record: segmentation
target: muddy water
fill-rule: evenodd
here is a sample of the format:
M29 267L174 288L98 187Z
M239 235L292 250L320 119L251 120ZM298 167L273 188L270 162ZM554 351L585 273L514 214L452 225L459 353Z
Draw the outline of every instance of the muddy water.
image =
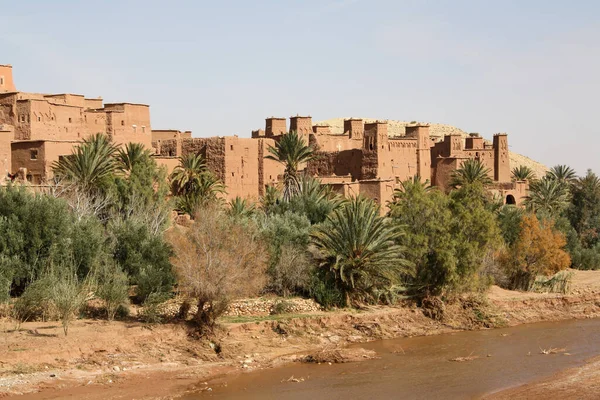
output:
M210 399L297 399L306 400L329 399L457 399L478 398L483 395L550 376L558 371L583 364L586 359L600 354L600 319L532 324L512 328L456 333L452 334L381 341L360 345L378 352L379 359L347 364L321 365L294 364L288 366L226 377L210 383L211 391L186 396L185 400ZM565 349L555 354L540 354L542 349ZM463 362L449 361L456 357L478 357ZM297 383L285 381L293 376L305 380Z

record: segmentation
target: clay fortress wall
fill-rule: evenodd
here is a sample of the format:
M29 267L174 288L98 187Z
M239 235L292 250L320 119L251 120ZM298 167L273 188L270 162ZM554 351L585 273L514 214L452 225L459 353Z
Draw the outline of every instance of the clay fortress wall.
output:
M519 204L525 196L528 187L526 182L511 182L507 134L495 134L490 145L476 134L464 139L461 135L448 135L439 143L430 138L428 124L407 125L405 136L389 136L387 121L364 122L360 119L345 119L343 134L332 134L328 125L314 125L310 116L290 116L289 127L285 118L266 118L264 129L252 131L251 137L243 138L236 136L193 138L190 131L166 130L152 130L149 105L124 102L105 104L101 98L90 98L77 94L46 94L19 92L14 83L11 65L0 65L0 171L6 179L13 179L19 173L33 185L42 185L52 178L52 163L72 153L73 147L92 134L105 133L117 144L136 142L152 149L157 162L171 172L178 163L178 158L190 153L203 154L208 166L226 186L228 200L238 196L257 200L263 194L267 185L277 185L283 173L283 165L265 158L269 149L287 132L296 131L316 149L319 157L303 167L307 173L330 185L338 192L346 196L362 194L385 204L402 181L417 175L437 186L446 187L452 173L465 159L479 159L488 167L495 184L493 189L509 203Z

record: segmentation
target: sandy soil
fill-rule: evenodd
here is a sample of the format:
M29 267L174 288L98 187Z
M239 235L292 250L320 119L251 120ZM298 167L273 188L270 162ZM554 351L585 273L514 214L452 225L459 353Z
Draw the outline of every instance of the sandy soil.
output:
M137 322L112 322L79 319L72 325L67 338L58 323L27 323L17 328L6 320L0 327L0 397L21 394L20 399L58 399L66 398L91 399L167 399L186 392L207 389L203 382L220 374L240 373L257 369L271 368L303 358L308 354L324 348L338 348L348 344L406 336L430 335L459 330L511 325L548 320L600 317L600 272L577 271L574 276L572 295L518 293L491 287L487 303L475 298L466 298L461 302L446 306L440 321L424 316L427 311L413 306L395 307L375 307L360 311L343 311L249 318L237 323L224 321L224 328L211 340L196 338L185 324L148 325ZM592 367L581 379L594 375ZM579 381L568 378L574 385ZM593 378L599 382L600 373Z
M512 400L516 399L543 400L550 399L575 400L598 399L600 396L600 358L596 358L584 366L579 368L575 368L564 371L550 378L541 381L528 384L491 395L485 398L492 400Z

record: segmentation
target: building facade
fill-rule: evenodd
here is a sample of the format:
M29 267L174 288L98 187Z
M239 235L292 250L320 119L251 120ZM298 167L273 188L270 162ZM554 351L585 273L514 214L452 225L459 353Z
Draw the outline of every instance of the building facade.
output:
M345 196L364 195L372 198L384 205L392 198L393 192L403 180L417 176L443 188L447 186L452 173L467 159L479 159L488 167L495 183L493 189L510 204L519 204L526 194L527 182L511 182L507 134L496 134L490 144L476 134L465 139L459 135L448 135L439 143L430 138L428 124L407 125L404 136L389 136L387 121L366 122L353 118L345 120L343 134L332 134L329 125L314 125L310 116L294 116L289 118L289 127L285 118L267 117L264 129L252 131L251 137L241 138L237 136L193 138L190 131L164 130L152 130L149 105L126 103L104 104L102 98L89 98L76 94L48 94L21 92L15 87L11 65L0 65L0 169L7 179L22 176L32 184L43 184L52 178L52 164L72 152L72 148L91 135L99 133L106 134L116 144L140 143L153 151L156 161L170 172L178 165L180 157L190 153L202 154L209 168L226 186L228 199L243 197L257 199L264 194L266 186L279 183L285 167L279 163L266 158L270 146L274 146L286 132L295 131L316 150L318 157L302 167L306 173L317 178Z

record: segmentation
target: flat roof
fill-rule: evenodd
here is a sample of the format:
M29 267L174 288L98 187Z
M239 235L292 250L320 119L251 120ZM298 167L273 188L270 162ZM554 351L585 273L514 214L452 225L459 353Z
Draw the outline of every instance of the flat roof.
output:
M7 67L12 68L12 65L8 64L0 64L0 67Z
M62 104L52 103L45 99L38 99L31 98L27 99L17 99L17 102L28 102L32 101L45 102L52 105L52 106L63 107L80 108L80 109L84 108L81 106L66 104Z
M142 106L149 107L149 105L147 104L138 103L124 102L121 102L117 103L105 103L105 108L106 106L123 105L127 105Z
M43 139L37 139L35 140L15 140L11 141L11 145L13 143L43 143L47 142L54 143L82 143L82 141L80 140L63 140Z
M80 94L66 93L60 93L56 94L45 94L44 97L54 97L70 95L70 96L85 97L85 96Z

